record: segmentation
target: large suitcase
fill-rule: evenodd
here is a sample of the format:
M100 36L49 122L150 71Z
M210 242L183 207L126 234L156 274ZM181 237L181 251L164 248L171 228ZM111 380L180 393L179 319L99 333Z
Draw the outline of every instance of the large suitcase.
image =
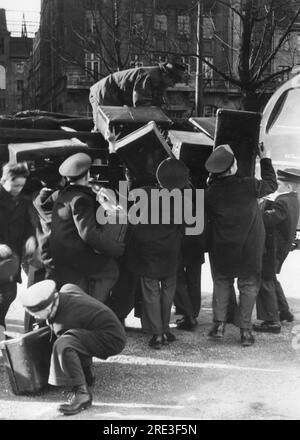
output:
M102 134L104 137L108 129L114 129L119 136L119 139L127 135L151 121L153 121L163 130L168 130L173 123L159 107L152 106L148 107L138 107L138 108L123 106L98 106L98 110L95 123L97 128Z
M243 111L227 109L219 109L217 112L215 139L215 147L216 147L222 144L229 144L233 151L237 160L238 169L239 175L249 177L254 175L255 169L255 165L258 149L259 134L260 130L261 114L254 112Z
M216 117L190 117L188 121L196 130L202 132L212 139L214 139L215 133L216 121Z
M141 186L156 183L156 171L158 166L165 158L174 156L169 145L157 127L156 122L152 121L128 135L116 143L116 152L120 159L124 163L131 173L131 176L135 178L135 182L137 186Z
M52 349L52 345L50 341L51 337L51 332L49 327L44 327L25 334L17 338L11 339L1 342L1 349L5 366L14 395L20 395L30 393L36 393L47 385L50 365L50 361Z
M193 185L197 188L205 188L208 175L208 173L205 168L205 163L212 151L214 143L212 139L207 136L203 133L198 133L192 132L169 130L168 137L172 145L172 152L177 159L181 160L186 164L190 171L190 174Z

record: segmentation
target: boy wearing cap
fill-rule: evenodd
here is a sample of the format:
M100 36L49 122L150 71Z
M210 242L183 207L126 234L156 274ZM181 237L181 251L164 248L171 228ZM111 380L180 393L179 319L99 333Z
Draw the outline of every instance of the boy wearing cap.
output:
M151 222L155 207L151 205L151 191L159 191L159 187L150 186L143 188L148 197L148 223L142 222L133 227L132 237L128 247L128 268L140 277L142 296L142 313L141 320L143 332L153 335L148 344L151 348L160 349L164 345L174 341L175 337L169 330L170 315L176 287L176 278L182 235L182 226L174 222L174 206L168 205L170 221L168 225L162 221L162 210L165 204L160 200L158 223ZM157 169L156 176L159 184L167 193L176 188L180 189L186 186L188 182L188 170L183 162L169 158L161 162Z
M45 280L31 286L20 294L20 300L25 309L37 319L46 321L53 331L57 338L53 345L48 383L55 386L73 387L73 394L71 400L67 403L59 406L58 410L66 415L73 415L89 407L92 403L92 397L89 387L95 379L91 370L92 356L104 359L120 353L124 349L126 337L122 326L118 319L110 309L99 301L84 293L78 286L71 284L66 284L58 292L55 281Z
M91 165L91 159L86 153L78 153L71 156L63 162L59 169L60 174L68 179L69 183L59 194L53 208L50 241L50 249L54 260L56 279L60 285L70 282L78 285L93 296L103 302L107 299L111 288L117 280L118 274L118 265L115 259L124 253L124 244L106 236L102 226L96 222L96 197L89 185L89 169Z
M26 242L29 248L35 242L34 231L30 216L30 203L21 193L29 174L28 168L26 163L9 163L3 166L0 188L0 243L8 246L13 253L17 256L19 263L18 270L10 283L9 294L2 294L2 310L1 325L4 325L4 317L9 308L10 304L14 301L17 291L17 282L21 282L21 271L20 264L22 260L23 249Z
M147 106L160 106L165 103L165 92L167 88L175 85L175 83L183 81L185 70L185 66L177 63L165 63L160 66L141 67L115 72L102 79L91 87L90 92L90 102L93 109L93 115L95 124L99 105L108 106L121 106L125 105L130 107ZM98 129L95 125L95 132Z
M5 317L8 310L9 306L15 298L16 294L15 283L15 278L19 270L19 260L17 255L6 245L0 243L0 325L5 327Z
M280 321L286 320L290 323L294 318L291 312L281 285L277 278L276 274L280 273L282 265L291 249L296 235L296 231L299 218L299 202L297 190L300 186L300 171L295 169L277 170L278 190L278 194L274 201L267 200L263 216L264 222L266 229L266 247L263 259L263 265L261 286L256 300L257 314L257 319L262 320L260 324L254 324L253 329L260 332L280 333L281 329Z
M234 281L236 277L240 294L239 309L239 325L241 333L241 342L244 347L254 344L254 338L251 332L251 317L259 287L265 236L264 226L257 199L273 192L277 189L276 177L271 161L267 156L264 146L261 144L259 150L262 180L251 177L240 177L237 172L237 161L229 145L222 145L216 148L206 162L206 169L213 174L205 194L205 204L208 220L209 251L213 281L213 315L214 324L208 335L218 340L223 338L231 300Z

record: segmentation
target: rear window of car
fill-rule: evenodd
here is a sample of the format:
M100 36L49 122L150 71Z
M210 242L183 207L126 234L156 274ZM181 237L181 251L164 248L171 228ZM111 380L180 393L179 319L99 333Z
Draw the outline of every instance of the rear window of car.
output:
M296 128L300 129L300 88L296 88L289 90L281 96L277 102L271 115L269 120L267 129L269 133L279 128Z

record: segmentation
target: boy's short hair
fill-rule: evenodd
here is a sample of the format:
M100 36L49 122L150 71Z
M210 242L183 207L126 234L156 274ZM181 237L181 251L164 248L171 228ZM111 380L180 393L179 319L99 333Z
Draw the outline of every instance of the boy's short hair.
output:
M13 163L9 162L3 166L2 171L1 183L3 183L8 180L14 180L18 178L26 178L30 175L27 164L26 162L17 163Z

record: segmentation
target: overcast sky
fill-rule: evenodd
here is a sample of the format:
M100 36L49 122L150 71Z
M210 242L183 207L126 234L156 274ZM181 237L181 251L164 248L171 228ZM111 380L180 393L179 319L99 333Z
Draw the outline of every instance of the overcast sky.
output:
M16 36L21 33L22 19L23 13L24 11L27 30L28 36L32 38L34 33L38 28L39 17L40 7L40 0L0 0L0 8L6 9L6 15L8 30L12 32L12 36Z

